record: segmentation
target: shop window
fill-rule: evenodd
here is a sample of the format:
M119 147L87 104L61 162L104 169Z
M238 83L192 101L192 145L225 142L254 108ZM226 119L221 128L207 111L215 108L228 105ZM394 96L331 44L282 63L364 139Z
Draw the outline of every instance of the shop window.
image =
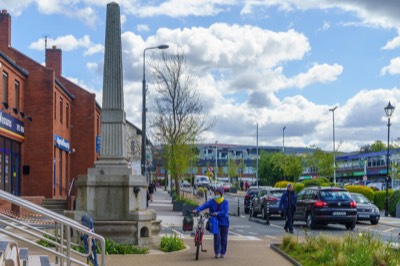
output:
M60 123L63 124L63 100L60 96Z
M69 128L69 104L66 103L66 117L65 121L66 123L66 127Z
M15 101L14 106L19 110L20 108L19 104L20 96L20 85L18 81L15 81Z
M3 88L2 95L2 101L7 103L8 101L8 74L5 72L3 72L3 81L2 90Z

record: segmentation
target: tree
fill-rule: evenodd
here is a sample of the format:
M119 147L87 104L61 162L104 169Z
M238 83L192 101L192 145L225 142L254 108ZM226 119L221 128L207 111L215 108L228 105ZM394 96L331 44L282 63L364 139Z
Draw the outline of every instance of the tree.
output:
M318 148L313 152L314 159L317 163L317 167L318 171L320 177L325 177L329 179L329 177L333 176L334 169L333 166L333 154L331 153L327 153Z
M203 113L202 102L198 93L196 83L192 75L187 72L186 61L184 54L180 51L175 54L168 54L162 52L160 61L152 63L153 76L156 82L156 89L157 93L154 98L153 112L150 115L150 122L155 135L157 136L161 143L165 144L167 148L166 156L167 168L175 182L175 188L179 196L180 190L180 179L183 174L182 168L186 170L189 164L190 157L179 153L183 151L188 151L187 144L198 138L202 133L208 130L213 126L214 122L208 122L206 114Z
M238 167L235 159L231 158L229 158L227 164L228 177L229 177L231 182L233 183L232 180L232 178L237 177Z
M370 147L372 152L377 152L386 150L387 146L380 140L376 140Z
M261 151L260 156L259 162L258 173L259 181L261 185L273 185L277 182L282 180L283 174L283 169L276 165L276 158L274 158L275 152L274 154L268 153L264 151Z

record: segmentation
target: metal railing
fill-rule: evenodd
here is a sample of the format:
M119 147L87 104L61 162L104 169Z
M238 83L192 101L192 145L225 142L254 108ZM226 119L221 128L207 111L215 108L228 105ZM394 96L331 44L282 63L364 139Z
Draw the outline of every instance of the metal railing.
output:
M0 224L2 223L6 226L16 230L20 232L20 234L13 232L9 229L0 228L0 233L7 235L12 238L29 244L49 253L55 255L56 262L63 266L65 261L67 266L73 263L79 265L89 265L84 262L74 257L81 257L84 261L90 254L92 249L90 246L87 254L77 251L72 247L79 247L82 243L73 242L72 237L73 232L83 235L88 235L90 239L94 239L100 242L101 260L101 265L105 266L105 239L88 228L76 221L42 207L29 201L22 199L0 189L0 200L4 200L14 205L13 209L17 206L30 214L26 216L21 214L20 210L15 213L3 211L4 209L0 210ZM33 225L39 221L48 224L54 224L54 235ZM35 242L38 240L42 240L54 246L54 248L45 247ZM28 239L26 235L32 236L35 240ZM30 220L33 222L25 222ZM76 238L80 240L80 236Z

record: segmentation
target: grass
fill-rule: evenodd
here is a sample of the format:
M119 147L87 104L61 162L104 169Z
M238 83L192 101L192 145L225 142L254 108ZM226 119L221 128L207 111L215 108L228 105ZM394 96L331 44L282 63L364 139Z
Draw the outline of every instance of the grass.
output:
M359 266L357 265L373 266L377 265L382 266L395 266L400 265L400 250L391 248L389 243L385 243L373 234L368 232L362 233L348 233L343 237L339 237L341 238L319 235L306 235L305 243L299 243L295 237L291 236L284 236L281 248L284 251L304 266L322 265L331 266Z
M160 248L161 251L168 252L178 251L181 250L185 248L185 246L182 239L180 238L175 234L171 235L168 235L161 237Z

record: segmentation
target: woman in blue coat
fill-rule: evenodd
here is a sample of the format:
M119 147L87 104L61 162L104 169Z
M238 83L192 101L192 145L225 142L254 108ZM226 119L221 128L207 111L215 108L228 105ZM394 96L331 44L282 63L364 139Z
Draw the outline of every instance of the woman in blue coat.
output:
M224 190L222 187L215 189L214 194L215 194L214 198L201 205L193 212L196 213L209 208L210 215L216 217L217 217L219 230L217 234L214 234L214 244L215 258L224 258L226 253L227 247L227 243L229 227L229 204L227 200L225 200L223 196Z

